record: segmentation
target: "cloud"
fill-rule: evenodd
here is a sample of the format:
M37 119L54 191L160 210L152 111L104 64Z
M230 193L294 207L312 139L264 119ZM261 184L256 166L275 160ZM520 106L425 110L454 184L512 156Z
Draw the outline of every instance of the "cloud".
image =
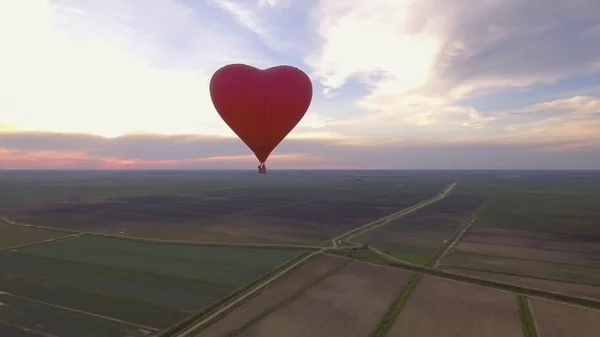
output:
M266 46L277 55L276 60L282 60L296 66L301 66L300 58L295 55L309 53L311 46L307 34L307 24L304 12L307 12L313 1L309 0L303 1L277 0L211 0L209 1L226 12L241 26L254 33L258 43Z
M341 88L353 78L357 78L369 89L369 93L358 100L357 104L365 109L364 119L372 118L374 122L394 117L396 123L426 125L454 120L466 126L483 126L488 119L482 117L474 110L456 103L460 99L505 88L525 87L540 83L549 83L570 76L598 71L600 64L600 34L595 34L599 22L600 2L581 0L543 0L461 1L425 0L421 1L397 0L331 0L321 1L313 13L313 23L319 27L317 34L322 44L306 60L327 90Z
M555 168L590 169L600 167L600 146L576 147L564 147L565 141L549 139L535 143L511 142L501 138L493 140L464 140L444 143L428 142L380 140L368 142L340 142L329 139L286 139L269 158L268 166L274 169L409 169L468 168L529 168L534 169ZM87 168L188 169L253 169L257 162L248 149L237 139L224 137L186 136L132 135L109 139L90 135L46 133L12 132L0 134L0 169L30 168Z
M278 64L291 64L307 70L315 86L313 104L303 120L274 153L273 165L283 167L418 167L475 165L502 166L501 157L514 160L506 165L529 167L548 162L551 153L582 162L567 165L596 165L583 154L592 154L599 145L600 86L594 75L600 74L600 3L587 0L485 0L481 1L343 0L209 0L201 2L178 0L54 0L0 1L0 142L2 167L41 165L72 167L90 162L99 167L254 167L254 158L215 112L208 93L210 75L224 63L247 63L263 68ZM511 104L493 104L500 99Z
M208 93L208 82L211 74L219 66L232 61L240 62L266 59L241 37L210 27L221 23L175 0L145 1L74 1L60 0L52 3L37 0L2 2L0 9L0 39L3 51L0 66L0 122L19 129L65 132L85 132L112 137L132 132L149 131L168 134L199 132L203 133L232 134L213 109Z

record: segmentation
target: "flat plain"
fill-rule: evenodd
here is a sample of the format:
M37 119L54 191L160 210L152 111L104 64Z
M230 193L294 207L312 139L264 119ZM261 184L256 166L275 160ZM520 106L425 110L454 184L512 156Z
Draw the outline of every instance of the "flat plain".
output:
M289 247L300 244L332 249L330 240L348 231L432 198L453 182L459 183L449 196L352 240L358 245L345 248L347 252L371 254L372 261L384 264L388 257L359 244L368 244L402 259L423 265L444 250L471 216L476 220L442 259L441 270L581 296L596 297L600 282L599 213L600 175L596 172L488 171L271 171L265 176L251 172L135 171L129 172L85 171L0 172L0 215L12 222L70 230L65 232L0 223L0 321L0 336L149 336L189 317L206 318L204 310L225 300L306 251L307 247ZM521 336L515 294L437 279L421 275L415 289L404 286L414 272L372 265L327 255L311 260L234 306L233 310L196 334L200 336L222 336L234 331L244 336L382 336L409 329L418 337L425 324L440 329L432 335L444 337L455 332L493 336L495 330ZM563 326L570 322L591 327L590 319L581 322L564 310ZM539 336L548 336L535 314ZM114 237L96 236L89 233L109 234ZM579 331L585 337L591 328ZM49 242L64 235L72 236Z
M530 299L530 304L540 337L592 337L597 336L600 331L600 311L594 310L537 299Z
M308 336L318 337L333 336L361 337L368 336L378 325L379 321L388 307L410 277L411 273L354 261L311 288L286 306L271 314L240 334L244 337L275 336L303 337Z
M319 278L351 261L350 260L326 255L320 255L296 270L282 278L255 297L245 302L233 311L206 328L196 335L199 337L217 337L226 336L240 328L245 324L254 319L287 298L299 292L302 288L306 287Z
M488 337L522 337L521 325L516 305L516 297L512 294L444 280L428 276L423 276L400 314L397 318L387 336L392 337L435 336Z

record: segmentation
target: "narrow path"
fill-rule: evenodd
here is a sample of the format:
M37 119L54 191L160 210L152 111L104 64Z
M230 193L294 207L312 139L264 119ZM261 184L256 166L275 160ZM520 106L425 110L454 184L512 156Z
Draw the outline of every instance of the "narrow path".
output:
M70 234L72 235L67 235L55 238L48 239L40 241L32 242L16 246L9 247L0 249L0 252L5 251L10 251L41 244L57 241L79 236L81 234Z

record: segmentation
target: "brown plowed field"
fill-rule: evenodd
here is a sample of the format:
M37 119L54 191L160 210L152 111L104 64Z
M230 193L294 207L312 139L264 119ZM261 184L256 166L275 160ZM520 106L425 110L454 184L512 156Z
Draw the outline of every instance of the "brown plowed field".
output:
M573 306L540 299L530 299L530 305L536 324L539 337L595 337L600 335L600 311Z
M556 281L525 277L496 273L449 267L444 267L440 270L491 280L519 285L554 292L565 293L580 296L591 296L600 297L600 287L588 285Z
M298 337L329 337L333 336L356 337L368 336L378 325L382 316L409 278L411 273L354 261L315 286L287 306L271 314L241 334L245 337L270 337L275 336Z
M293 295L318 278L350 261L345 259L326 255L321 255L305 264L298 269L284 277L255 297L245 302L235 310L197 334L198 337L218 337L225 336L242 326L247 322L256 317L288 297Z
M595 254L600 254L600 245L595 243L567 240L561 236L554 234L533 233L533 232L504 229L486 228L482 228L475 226L463 235L461 241L501 245L549 250L584 253Z
M429 192L422 193L400 189L370 189L359 188L330 190L320 188L298 191L273 188L245 188L180 195L152 195L107 199L99 201L51 201L29 204L0 207L0 213L12 220L29 224L88 232L94 232L173 240L229 242L276 242L321 243L359 225L370 222L427 199L436 194Z
M540 261L581 265L596 266L600 266L600 259L597 255L563 251L549 250L502 245L462 241L454 248L457 252L478 254L498 256Z
M471 337L513 337L522 336L515 295L478 287L444 280L428 276L423 276L386 337L406 337L427 336L448 337L452 336Z

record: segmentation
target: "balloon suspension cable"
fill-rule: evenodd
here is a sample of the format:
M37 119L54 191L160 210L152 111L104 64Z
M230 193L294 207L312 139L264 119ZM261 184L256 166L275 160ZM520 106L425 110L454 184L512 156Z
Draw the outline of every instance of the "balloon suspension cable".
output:
M261 174L266 174L266 166L264 162L261 162L258 167L258 173Z

